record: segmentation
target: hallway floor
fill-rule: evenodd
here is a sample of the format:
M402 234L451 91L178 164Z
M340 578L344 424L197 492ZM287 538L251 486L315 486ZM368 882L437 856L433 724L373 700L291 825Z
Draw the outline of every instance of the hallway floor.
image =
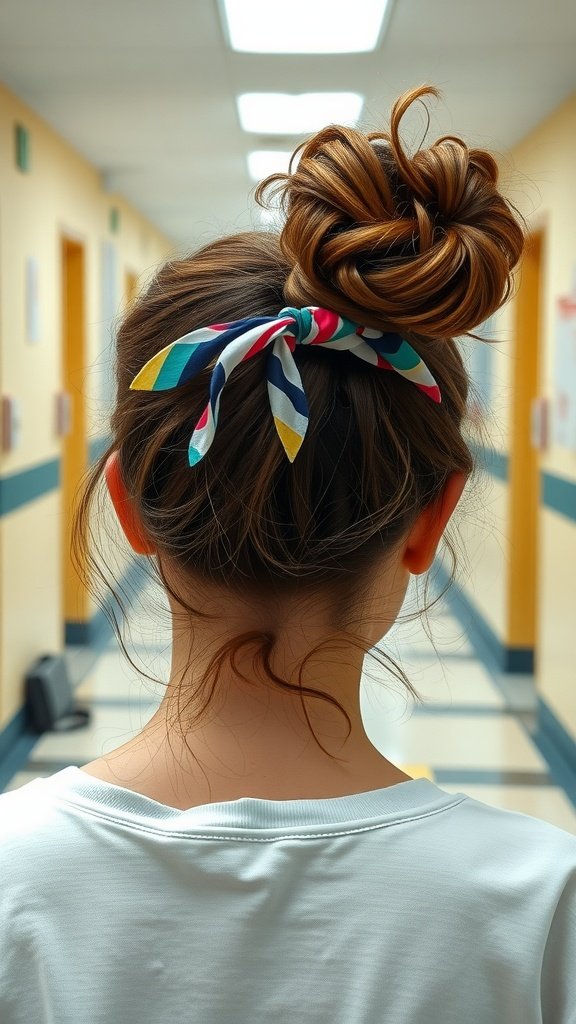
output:
M550 774L549 766L531 737L535 726L536 695L532 677L502 676L481 663L447 603L439 603L428 617L436 650L419 620L394 626L384 648L393 656L399 656L411 682L426 701L425 707L415 706L398 681L383 687L384 670L367 659L360 703L367 734L377 749L410 776L427 776L448 792L463 792L483 802L541 818L576 835L576 807ZM114 750L136 735L153 715L162 697L162 685L141 678L126 660L114 637L101 650L68 649L67 658L79 705L92 708L92 722L77 731L43 734L29 752L27 761L9 780L4 789L14 790L37 777L51 775L69 765L80 766ZM132 604L130 632L126 636L127 648L139 667L161 680L166 680L169 670L170 635L167 608L150 583Z

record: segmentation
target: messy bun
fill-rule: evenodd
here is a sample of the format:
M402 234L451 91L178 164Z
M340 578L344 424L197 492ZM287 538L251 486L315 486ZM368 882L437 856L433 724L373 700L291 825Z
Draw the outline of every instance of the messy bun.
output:
M292 268L284 290L292 305L321 304L368 326L383 326L432 338L452 337L468 333L494 312L510 294L512 269L517 263L523 247L523 234L517 216L497 189L498 167L489 152L469 148L458 137L446 136L410 157L404 150L399 134L401 119L414 101L428 94L438 96L438 90L424 85L404 95L393 106L389 131L365 135L354 129L333 125L318 133L302 147L299 163L291 174L270 176L257 190L257 200L264 203L267 190L281 193L286 219L279 243Z
M389 132L367 135L338 125L324 129L306 143L293 173L268 179L257 192L260 202L269 186L281 191L287 220L281 234L261 230L215 240L187 258L170 260L127 312L117 334L117 397L111 420L112 443L90 470L76 521L74 539L77 567L92 590L91 570L109 585L103 562L84 550L92 529L91 510L110 453L117 452L121 474L146 538L158 553L157 571L167 592L197 621L203 610L190 606L188 580L200 581L248 596L327 594L335 629L365 650L365 640L348 630L358 616L364 591L381 562L402 541L420 514L441 492L451 473L469 474L474 462L462 429L469 381L454 336L474 329L506 299L523 243L522 225L496 187L496 164L489 154L468 148L459 138L444 138L408 157L399 139L400 120L411 103L434 89L420 87L394 104ZM147 392L129 388L137 372L167 345L195 329L249 317L276 317L285 306L323 306L362 325L401 332L421 355L439 387L442 401L434 402L400 374L381 371L348 352L328 351L326 346L296 345L294 354L309 406L309 426L295 462L288 462L270 415L264 351L237 366L225 387L215 439L201 465L190 468L187 455L191 432L206 405L212 366L174 390ZM295 679L283 679L273 668L277 635L273 628L231 638L218 652L186 706L197 707L198 697L208 695L195 723L211 705L217 682L244 644L254 649L254 661L275 687L339 704L331 696L304 685L304 661ZM406 675L397 667L393 671L417 697ZM174 699L185 732L179 688ZM165 574L164 562L178 571Z

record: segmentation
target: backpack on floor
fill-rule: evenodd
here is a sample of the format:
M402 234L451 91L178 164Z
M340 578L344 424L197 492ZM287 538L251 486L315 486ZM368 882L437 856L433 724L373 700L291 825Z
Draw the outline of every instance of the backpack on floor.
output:
M25 677L25 702L30 728L39 733L50 731L67 731L87 725L91 721L92 713L88 708L81 708L75 704L73 690L69 680L66 662L63 654L41 656L32 664Z

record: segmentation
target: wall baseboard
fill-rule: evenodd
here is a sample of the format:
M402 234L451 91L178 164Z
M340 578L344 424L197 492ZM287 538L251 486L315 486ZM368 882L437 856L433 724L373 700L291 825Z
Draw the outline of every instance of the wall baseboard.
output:
M100 608L90 619L84 622L80 621L67 620L65 624L65 646L89 646L98 650L107 644L113 631L109 616L115 603L112 596L109 592L104 601L104 608ZM133 558L122 579L114 586L120 593L137 590L145 583L145 577L142 558Z
M88 622L70 621L65 621L65 646L91 646L99 648L104 643L108 641L111 631L111 626L103 610L99 610Z

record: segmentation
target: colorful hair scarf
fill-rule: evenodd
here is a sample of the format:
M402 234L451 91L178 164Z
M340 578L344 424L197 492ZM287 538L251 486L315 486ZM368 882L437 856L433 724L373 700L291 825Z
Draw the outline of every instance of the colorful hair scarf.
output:
M276 429L289 461L293 462L303 441L308 423L308 408L299 371L292 355L296 345L326 345L329 349L348 350L378 368L394 371L413 383L435 402L441 402L440 389L425 364L411 345L399 335L360 326L323 308L307 307L300 309L286 307L275 317L255 317L194 330L168 345L149 360L132 381L129 388L137 390L165 390L183 385L199 373L217 356L211 377L209 401L192 434L188 452L190 466L197 464L205 455L213 440L217 423L221 392L228 377L237 365L271 345L266 366L268 394Z

